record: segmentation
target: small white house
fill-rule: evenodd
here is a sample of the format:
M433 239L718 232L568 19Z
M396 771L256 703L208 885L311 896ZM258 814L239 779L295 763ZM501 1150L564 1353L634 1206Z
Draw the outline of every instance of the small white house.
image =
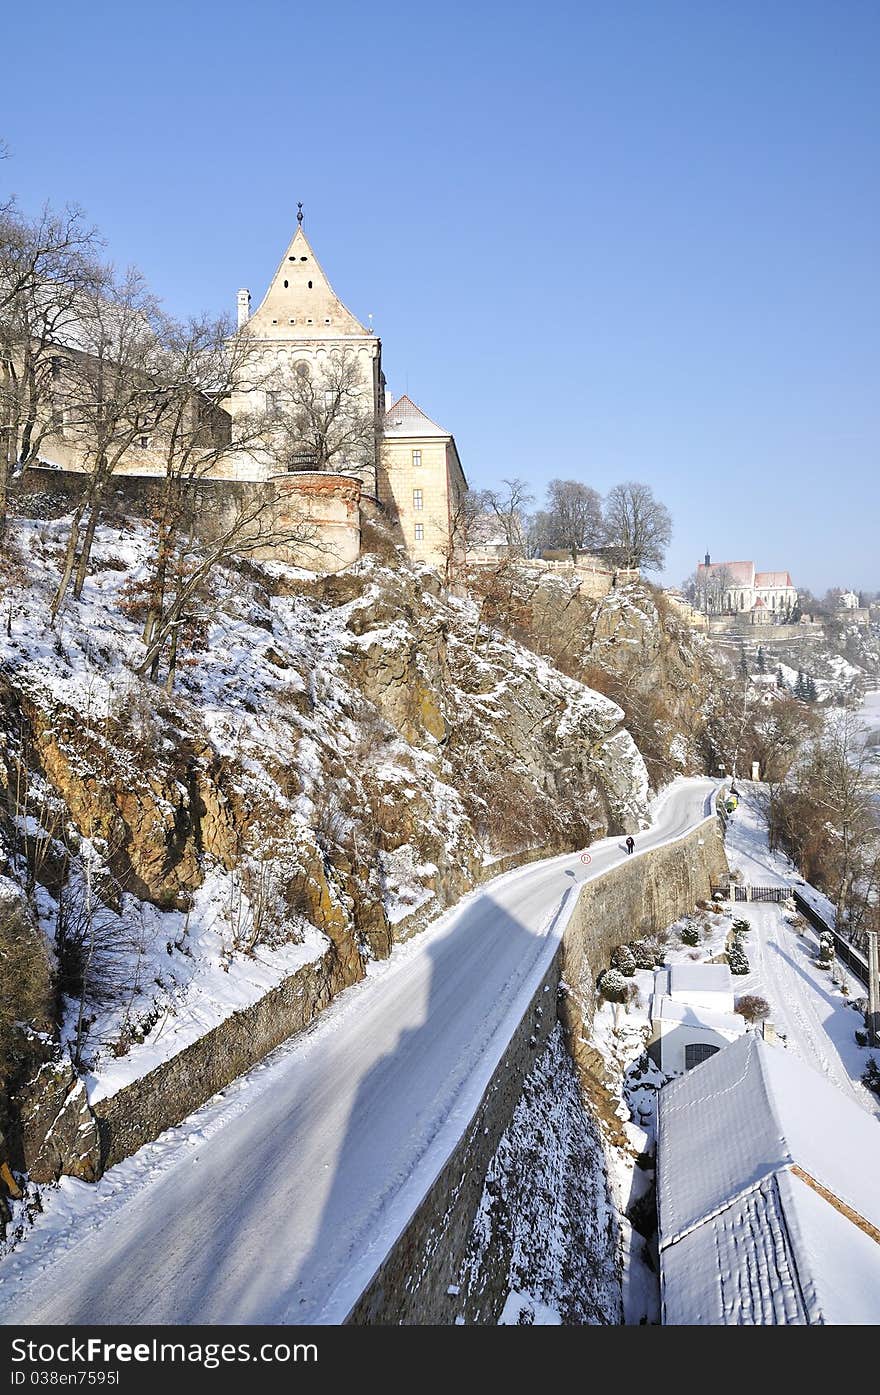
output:
M651 1031L647 1048L650 1056L665 1074L678 1074L690 1070L745 1033L745 1020L734 1012L734 994L729 967L725 964L707 964L687 963L659 969L655 972L654 990L650 1005Z

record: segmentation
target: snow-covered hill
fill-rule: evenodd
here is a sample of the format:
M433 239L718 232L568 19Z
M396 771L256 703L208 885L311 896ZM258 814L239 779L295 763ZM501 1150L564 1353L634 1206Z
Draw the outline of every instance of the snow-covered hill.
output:
M3 889L7 916L26 910L48 946L42 1028L72 1054L78 1045L93 1099L118 1089L307 962L321 959L327 997L362 976L368 959L382 956L475 884L501 857L580 846L605 832L639 827L647 817L646 768L616 704L481 622L475 603L447 595L434 572L365 558L348 572L327 579L276 564L217 569L207 597L182 633L177 683L171 695L133 673L144 652L137 596L152 542L148 525L129 523L100 527L83 599L67 602L53 626L49 611L63 546L64 520L17 520L6 560L0 613Z

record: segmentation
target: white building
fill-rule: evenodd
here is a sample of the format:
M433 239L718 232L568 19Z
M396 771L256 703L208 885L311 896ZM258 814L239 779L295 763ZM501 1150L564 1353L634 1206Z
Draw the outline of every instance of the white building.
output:
M734 1011L734 995L730 970L727 964L688 963L656 970L649 1011L651 1031L648 1043L648 1053L665 1074L678 1074L689 1070L743 1035L746 1029L744 1019Z
M797 604L797 593L788 571L756 571L754 561L730 561L713 563L708 552L696 569L697 591L701 597L700 604L710 613L741 614L759 622L766 619L785 618Z
M859 608L859 598L858 594L852 591L845 591L840 594L839 601L839 606L843 609L854 610Z
M663 1322L672 1325L787 1325L876 1324L880 1321L880 1127L875 1119L792 1053L748 1034L659 1091L657 1152L658 1224Z

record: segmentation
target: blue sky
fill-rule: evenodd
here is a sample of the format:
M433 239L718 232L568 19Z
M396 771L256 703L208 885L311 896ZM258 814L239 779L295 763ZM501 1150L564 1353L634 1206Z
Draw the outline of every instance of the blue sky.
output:
M177 3L60 5L52 1L4 15L4 48L20 65L0 127L13 152L0 177L30 211L46 199L79 202L103 231L114 260L138 264L172 311L233 310L239 285L260 297L295 225L296 200L305 201L306 230L338 294L362 320L372 312L390 382L455 433L470 482L481 487L515 474L530 479L538 499L553 476L582 478L603 492L622 478L647 480L676 521L666 578L678 583L703 553L791 570L796 584L880 588L877 540L880 334L878 161L880 8L874 1L616 0L612 3L404 4Z

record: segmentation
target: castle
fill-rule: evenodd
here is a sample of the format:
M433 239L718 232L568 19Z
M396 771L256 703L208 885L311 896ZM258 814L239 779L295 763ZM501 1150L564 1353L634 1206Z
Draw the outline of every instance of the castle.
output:
M383 518L410 558L436 566L447 565L457 550L454 519L467 485L453 434L439 425L406 396L391 400L383 369L381 340L355 317L336 295L304 232L301 204L296 230L257 308L252 313L250 291L239 289L237 349L243 368L229 396L200 406L234 443L201 478L222 493L224 482L249 490L262 488L273 493L276 521L307 519L321 546L269 549L271 554L322 571L338 571L359 557L363 524L370 518ZM40 464L76 474L88 468L90 444L79 430L66 427L60 412L58 427L47 439ZM115 477L157 478L166 469L161 440L145 430L115 465ZM235 429L244 419L260 413L278 423L275 433L243 449L235 443L247 435Z

